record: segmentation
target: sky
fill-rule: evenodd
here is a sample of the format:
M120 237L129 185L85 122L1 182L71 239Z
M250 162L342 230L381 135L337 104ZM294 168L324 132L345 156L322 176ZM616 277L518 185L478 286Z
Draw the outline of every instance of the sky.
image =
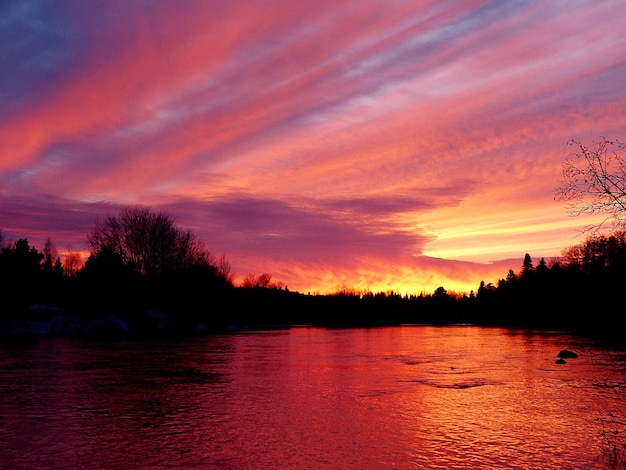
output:
M595 220L569 217L563 201L554 200L571 139L590 144L601 137L626 140L626 6L622 0L512 1L384 0L149 0L0 0L0 228L9 242L23 237L40 250L49 237L61 256L72 250L88 255L87 234L107 215L116 215L122 207L140 205L169 213L180 227L192 230L215 257L226 256L238 282L248 274L269 273L292 291L326 293L343 288L410 293L431 292L440 287L464 293L520 270L526 252L536 264L585 239L581 230Z

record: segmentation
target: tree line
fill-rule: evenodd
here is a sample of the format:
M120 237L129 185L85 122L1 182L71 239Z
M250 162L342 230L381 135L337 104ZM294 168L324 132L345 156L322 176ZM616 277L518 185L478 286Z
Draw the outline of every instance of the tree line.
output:
M106 312L113 312L136 323L142 321L137 312L153 309L166 311L187 310L194 312L203 306L216 305L232 287L233 276L229 263L224 257L217 259L210 254L203 242L190 231L179 228L166 212L155 212L145 207L129 207L97 224L87 238L90 254L84 264L78 268L75 254L71 253L64 263L56 256L49 239L43 252L30 245L27 239L21 239L11 244L4 242L0 231L0 311L6 316L33 315L32 311L45 312L61 310L84 316L100 315ZM192 314L187 314L187 321L191 320Z
M496 283L481 282L476 291L465 294L450 293L440 286L432 294L400 295L394 292L362 292L346 287L331 295L307 295L290 291L281 283L274 283L270 273L246 276L241 287L234 287L232 270L226 258L214 258L192 231L179 228L168 214L143 207L128 207L98 223L87 238L91 254L82 266L77 253L69 253L62 263L49 239L41 252L23 238L9 245L0 230L0 321L50 315L58 311L85 317L114 314L126 321L134 331L150 331L155 312L161 312L170 318L174 329L187 331L200 325L214 329L304 324L330 326L366 326L411 323L445 324L462 323L527 328L564 328L590 332L606 332L623 339L623 288L626 283L626 163L624 143L602 138L593 148L572 140L574 148L563 165L563 178L554 198L569 201L568 209L572 215L604 213L605 219L596 227L588 227L589 235L583 243L564 249L561 258L548 262L541 258L536 266L530 254L525 254L517 271L512 269ZM614 226L611 235L600 235L599 229L610 223Z
M282 326L301 324L341 327L423 323L436 324L468 323L525 328L562 328L591 331L618 331L622 315L622 290L626 280L626 231L616 231L609 235L590 235L583 243L564 249L561 257L546 262L542 257L536 265L529 253L524 256L517 271L512 269L494 284L481 281L475 292L457 294L440 287L432 293L405 296L394 292L362 292L345 287L329 295L309 295L289 291L284 285L271 283L271 274L248 275L241 287L234 287L232 270L224 256L216 260L192 232L177 227L169 215L141 207L131 207L105 219L87 236L91 254L81 268L66 272L49 239L41 252L31 245L26 238L10 244L0 239L0 317L13 319L28 318L62 313L90 317L106 314L117 315L138 331L150 331L150 312L164 312L172 321L175 329L188 330L201 324L210 329Z

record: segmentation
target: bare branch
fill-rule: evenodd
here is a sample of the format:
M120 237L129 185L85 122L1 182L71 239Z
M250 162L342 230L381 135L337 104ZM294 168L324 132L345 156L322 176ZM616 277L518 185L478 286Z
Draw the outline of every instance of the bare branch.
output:
M605 225L612 225L615 230L626 226L626 157L625 153L626 145L616 140L610 140L603 137L598 141L594 141L594 147L590 148L579 141L572 140L567 144L576 148L567 156L562 169L563 179L555 192L555 199L567 201L566 210L570 216L604 214L605 218L597 225L591 226L586 230L596 232Z
M146 275L152 275L195 267L201 267L205 268L213 266L213 259L202 241L197 238L191 231L178 228L171 217L166 212L152 212L148 207L126 207L116 216L110 216L105 219L104 223L98 224L93 232L89 235L88 240L92 253L97 254L106 249L118 254L126 265L131 266L141 274ZM223 269L226 269L226 260L223 260Z

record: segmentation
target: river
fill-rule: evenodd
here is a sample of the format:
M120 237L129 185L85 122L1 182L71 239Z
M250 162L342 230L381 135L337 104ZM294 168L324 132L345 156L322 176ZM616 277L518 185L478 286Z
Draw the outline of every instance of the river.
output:
M0 467L5 468L44 469L69 468L132 469L141 468L262 469L437 469L463 468L550 469L613 468L623 460L626 406L622 356L568 334L510 331L498 328L406 326L364 329L293 328L286 330L247 332L181 340L101 340L60 337L29 337L0 339ZM560 349L570 349L580 355L564 364L554 363Z

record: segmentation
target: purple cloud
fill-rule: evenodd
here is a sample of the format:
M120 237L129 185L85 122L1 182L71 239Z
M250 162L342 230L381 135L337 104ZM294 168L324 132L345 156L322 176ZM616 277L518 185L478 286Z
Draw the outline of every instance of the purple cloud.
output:
M589 140L602 135L620 138L626 117L624 9L619 1L531 2L434 1L430 2L308 2L186 1L184 9L170 1L58 2L28 0L0 5L0 64L5 72L0 78L0 227L11 235L43 240L49 235L61 247L83 241L97 214L114 213L125 205L143 204L165 209L204 239L214 253L224 253L243 270L270 270L302 280L309 274L318 286L338 281L380 284L391 282L436 284L484 274L495 257L515 257L521 239L528 239L527 251L555 249L573 242L563 234L587 223L570 221L552 197L569 138ZM429 257L423 253L464 253L475 240L480 240L479 263Z

